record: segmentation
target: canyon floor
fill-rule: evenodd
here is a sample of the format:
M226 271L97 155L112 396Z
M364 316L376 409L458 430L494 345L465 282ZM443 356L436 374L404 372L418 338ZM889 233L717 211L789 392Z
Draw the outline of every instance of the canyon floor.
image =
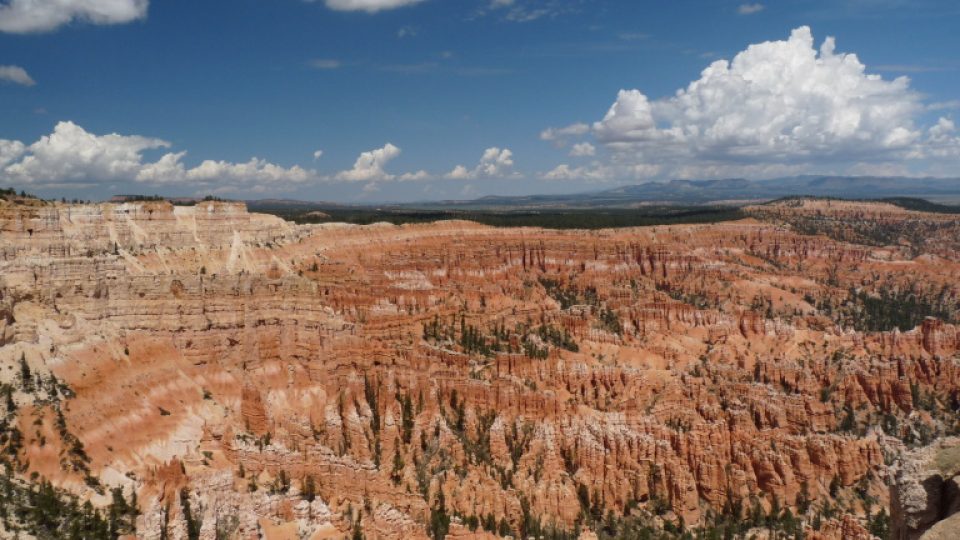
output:
M956 539L960 493L960 216L907 210L891 204L797 199L745 208L746 220L587 231L490 227L460 220L410 225L297 225L223 201L177 207L162 201L68 205L16 198L0 201L0 536L21 538L272 539L714 538Z

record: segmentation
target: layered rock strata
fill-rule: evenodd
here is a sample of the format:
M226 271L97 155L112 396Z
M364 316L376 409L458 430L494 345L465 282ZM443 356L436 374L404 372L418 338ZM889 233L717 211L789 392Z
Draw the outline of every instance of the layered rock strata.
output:
M911 328L857 332L852 292L906 291L956 307L960 261L889 247L847 243L756 220L587 232L495 228L455 221L421 225L298 226L227 203L205 202L189 207L133 202L118 205L0 205L0 365L0 380L11 385L24 445L16 452L25 478L33 473L98 504L106 504L105 486L138 492L138 538L186 537L181 498L190 497L203 538L215 538L224 522L241 538L339 538L358 528L369 538L424 537L438 512L450 519L449 536L469 538L523 533L529 518L569 533L593 527L592 512L698 527L733 509L790 509L810 526L826 506L833 510L810 534L836 539L865 536L874 510L890 505L891 459L906 446L924 444L957 427L955 411L960 385L960 330L947 318L930 318ZM54 399L38 390L51 374L67 388ZM18 369L22 360L41 384L25 385Z

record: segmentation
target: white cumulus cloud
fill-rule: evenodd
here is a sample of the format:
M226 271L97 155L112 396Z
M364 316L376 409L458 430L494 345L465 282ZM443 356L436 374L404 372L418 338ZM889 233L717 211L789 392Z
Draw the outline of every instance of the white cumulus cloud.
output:
M2 171L5 165L12 162L18 158L24 153L26 148L24 144L20 141L0 139L0 171Z
M431 174L424 170L418 170L420 171L404 173L397 177L398 180L403 181L416 181L427 180L432 178Z
M187 152L167 153L157 162L145 165L136 176L135 180L153 184L183 183L188 182L203 185L215 185L237 187L247 184L255 184L264 188L266 183L278 188L280 184L295 184L317 179L316 173L297 166L286 168L255 157L244 163L236 163L214 160L205 160L195 167L187 168L181 161Z
M848 166L869 161L893 161L934 155L932 143L938 139L939 155L948 155L947 147L955 143L955 138L945 135L950 127L944 122L931 131L917 125L924 108L921 95L911 89L908 77L889 79L870 73L855 54L836 52L834 38L828 36L817 50L809 27L795 28L787 39L750 45L731 60L717 60L702 71L700 78L666 98L652 99L637 89L621 90L603 119L589 127L589 132L611 152L610 164L619 175L632 174L628 167L640 167L645 173L654 165L667 175L764 174L779 170L811 169L828 163ZM582 123L562 128L549 128L540 135L546 141L587 134ZM564 176L575 169L555 169L555 176ZM577 145L570 155L589 151Z
M447 175L448 178L455 179L466 179L471 177L471 172L465 166L461 165L456 165Z
M133 181L154 184L188 183L218 187L252 187L298 183L320 178L316 173L297 166L286 168L255 158L245 163L206 160L191 169L181 161L187 152L168 152L155 162L144 162L144 152L170 147L170 143L161 139L132 135L109 134L97 135L89 132L73 122L66 121L57 123L52 133L27 146L18 141L0 140L0 180L25 184L95 183L105 181Z
M596 153L596 149L594 145L588 142L581 142L573 145L570 152L570 156L575 157L585 157L594 156Z
M19 66L11 65L0 66L0 82L4 81L26 86L34 86L36 83L32 77L27 73L25 69Z
M363 152L359 155L352 169L339 172L335 177L336 180L353 181L393 180L396 177L386 172L384 168L388 162L399 156L401 152L400 148L388 142L381 148Z
M602 121L594 123L594 131L601 141L629 146L642 152L647 149L743 159L781 158L817 154L886 152L909 146L919 135L912 118L920 109L919 96L909 89L909 79L902 77L890 81L865 73L865 67L854 54L835 54L833 38L826 38L818 54L809 28L802 27L793 31L789 39L752 45L729 62L720 59L703 71L700 78L670 98L651 101L638 90L623 90Z
M0 31L11 33L25 33L48 32L75 21L81 21L99 25L122 24L145 18L148 10L149 0L10 0L0 5Z
M136 175L142 166L142 153L146 150L169 147L169 142L154 138L113 134L98 136L88 132L72 122L58 122L51 134L42 137L25 149L22 159L6 166L3 172L3 176L29 183L50 180L60 181L110 179L128 179Z
M943 142L949 139L952 134L956 131L955 123L950 119L941 117L936 125L932 126L929 130L929 137L932 142Z
M205 159L194 165L187 162L186 150L164 151L172 145L163 139L114 133L102 135L95 134L70 121L56 123L53 132L28 145L20 141L0 139L0 184L31 185L40 187L65 186L83 187L104 183L135 183L158 186L190 186L216 193L245 191L252 192L284 191L313 182L376 183L436 180L443 177L421 169L402 173L387 172L387 166L401 154L401 149L391 143L359 154L352 168L328 175L299 165L283 166L255 156L245 162ZM472 169L459 167L447 178L501 178L512 176L513 154L509 149L492 147L485 150L478 164ZM312 153L315 161L325 155L321 149Z
M325 0L325 5L331 9L341 11L364 11L368 13L375 13L379 11L393 9L408 6L422 2L424 0Z
M447 178L456 179L499 178L508 176L512 174L512 168L514 164L512 151L506 148L490 147L485 150L477 166L472 169L468 169L462 165L458 165L446 175Z
M553 169L543 174L541 177L547 180L581 180L591 178L603 180L607 180L606 170L602 168L572 167L567 164L561 164Z
M936 124L929 128L927 136L927 142L924 154L936 157L960 157L960 135L957 134L956 125L952 119L941 117Z

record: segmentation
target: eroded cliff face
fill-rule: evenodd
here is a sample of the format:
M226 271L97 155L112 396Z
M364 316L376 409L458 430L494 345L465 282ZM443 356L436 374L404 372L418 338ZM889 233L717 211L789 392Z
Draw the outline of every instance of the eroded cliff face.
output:
M960 530L957 525L960 521L960 438L951 437L943 439L932 445L907 452L900 456L896 476L890 490L893 520L891 537L895 540L945 540L956 536Z
M360 531L368 538L424 538L440 530L460 539L526 534L548 529L573 535L623 519L667 530L712 525L717 514L800 516L810 538L867 538L878 508L889 508L894 459L906 446L925 444L957 428L960 332L947 316L897 330L856 331L862 321L886 321L865 298L894 289L956 313L960 263L948 257L914 254L902 247L872 247L798 233L760 221L583 232L493 228L460 221L410 226L296 226L230 203L206 202L187 208L152 202L90 205L0 205L0 377L14 402L6 429L17 429L19 442L3 437L19 476L45 479L98 505L108 504L112 487L137 496L139 538L339 538Z

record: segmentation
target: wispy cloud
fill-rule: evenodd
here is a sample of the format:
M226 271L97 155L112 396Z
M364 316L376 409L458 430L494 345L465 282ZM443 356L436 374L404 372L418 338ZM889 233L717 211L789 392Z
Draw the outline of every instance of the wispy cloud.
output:
M309 62L310 67L315 69L326 70L331 70L340 68L343 65L341 61L336 59L314 59Z
M577 5L581 2L566 0L490 0L487 6L477 11L475 16L482 16L494 13L501 13L504 20L512 22L522 23L535 21L544 18L554 17L577 10Z
M567 143L567 139L579 137L585 135L590 132L590 126L582 122L578 122L567 126L559 128L550 127L543 130L539 136L541 140L553 142L556 147L564 147Z
M362 11L373 14L380 11L389 10L412 5L422 2L424 0L324 0L325 5L331 9L339 11Z
M335 70L347 66L386 73L405 75L419 75L437 73L467 77L478 77L507 75L513 73L514 69L491 66L477 66L463 65L456 59L457 55L451 51L441 51L420 61L415 61L404 63L395 63L383 64L366 61L342 61L338 59L326 59L322 58L310 60L306 63L310 68L321 70Z
M618 34L618 38L623 41L636 41L649 39L651 37L650 34L645 33L641 32L625 32Z
M25 69L19 66L11 65L0 65L0 82L7 82L29 87L30 86L34 86L36 83L32 77L27 73Z
M483 67L460 67L454 69L454 72L459 75L466 77L474 77L495 76L508 75L514 72L514 70L507 68Z
M950 101L937 102L929 104L926 108L928 111L953 110L960 109L960 100L948 100Z
M394 73L411 74L417 74L431 72L436 70L440 67L440 63L429 61L428 62L424 62L404 64L393 64L383 65L376 67L381 71Z
M954 71L956 67L914 64L882 64L873 66L873 70L885 72L912 73L920 73L937 72Z
M518 9L520 8L510 10L505 17L507 20L515 22L530 22L552 14L550 10L545 8L529 9Z
M741 4L737 10L738 14L743 15L749 15L759 13L765 9L765 5L758 3L749 3L745 4Z

